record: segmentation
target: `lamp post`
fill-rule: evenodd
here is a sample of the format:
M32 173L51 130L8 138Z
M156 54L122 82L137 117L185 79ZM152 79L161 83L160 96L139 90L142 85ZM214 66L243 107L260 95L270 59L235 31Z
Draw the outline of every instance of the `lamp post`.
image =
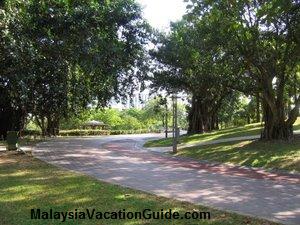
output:
M177 101L178 97L176 93L173 93L172 98L172 104L173 102L172 106L174 107L172 107L173 111L172 109L173 115L173 131L172 129L173 133L173 153L177 153L178 136L178 122L177 117L178 113L177 106Z
M165 105L165 138L168 138L168 103L167 98L166 96L164 101Z

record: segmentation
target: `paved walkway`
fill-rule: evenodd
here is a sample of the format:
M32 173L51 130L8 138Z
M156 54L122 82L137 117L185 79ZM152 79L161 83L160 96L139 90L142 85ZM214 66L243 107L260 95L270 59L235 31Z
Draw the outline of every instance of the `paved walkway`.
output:
M35 156L50 163L90 175L98 179L163 196L191 202L197 204L215 207L221 209L259 217L287 224L300 224L300 175L287 175L271 173L261 170L253 170L232 166L205 164L194 160L180 159L160 153L146 151L140 147L146 139L156 137L155 135L125 135L117 136L93 138L77 138L59 139L40 144L34 151Z

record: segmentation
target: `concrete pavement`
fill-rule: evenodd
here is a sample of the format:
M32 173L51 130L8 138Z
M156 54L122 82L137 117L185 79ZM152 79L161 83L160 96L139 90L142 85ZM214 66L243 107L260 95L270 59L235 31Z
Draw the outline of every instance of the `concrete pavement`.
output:
M254 216L287 224L300 224L300 175L290 175L276 174L261 170L252 170L223 165L210 165L188 159L180 159L160 153L150 152L140 147L148 138L158 138L155 134L147 135L129 135L86 138L63 138L39 144L33 152L34 156L52 164L87 174L104 181L164 196L194 203Z

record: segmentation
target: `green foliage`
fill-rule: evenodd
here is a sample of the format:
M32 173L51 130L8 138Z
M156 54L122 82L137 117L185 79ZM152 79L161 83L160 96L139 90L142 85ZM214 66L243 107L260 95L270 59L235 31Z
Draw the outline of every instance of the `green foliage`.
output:
M109 135L110 133L110 131L104 130L61 130L60 129L59 136L92 136Z
M135 129L141 129L143 126L140 121L136 118L129 115L126 115L126 114L122 116L122 123L115 127L118 129L130 129L128 130Z
M128 0L104 1L84 0L74 1L36 0L28 1L9 0L0 12L1 23L0 28L1 43L0 52L0 89L8 90L9 105L15 110L21 109L25 112L33 115L37 123L44 133L55 134L61 119L76 114L87 107L90 102L95 101L98 106L105 106L112 97L119 98L131 93L135 86L133 81L138 77L137 70L141 68L144 51L143 45L146 41L146 36L148 27L141 17L140 7L134 1Z
M128 129L124 130L108 130L90 129L76 129L72 130L60 130L58 135L61 136L94 136L113 135L132 134L137 134L156 133L161 133L162 131L158 129L138 129L132 130ZM23 130L20 135L23 137L38 137L42 135L41 131L37 130Z
M177 117L178 115L178 125L180 128L181 129L186 130L188 129L187 112L187 107L186 105L182 103L178 103L177 108L178 112Z
M151 129L153 130L147 129L140 129L138 130L111 130L110 133L112 135L128 134L139 134L154 133L161 133L162 131L158 129Z
M171 24L171 32L167 34L158 34L154 42L157 46L150 52L157 66L149 78L152 82L152 86L155 90L164 89L169 92L182 90L192 96L188 119L189 123L189 132L206 132L218 127L215 123L217 116L229 106L225 101L233 102L229 98L233 91L239 91L248 96L254 96L261 101L264 113L265 125L262 138L269 139L292 139L292 125L296 120L299 113L300 99L299 93L300 87L299 74L300 64L299 37L300 17L299 2L290 0L286 1L250 1L246 0L236 1L229 1L225 0L215 1L188 0L187 13L181 21ZM249 123L253 114L253 102L248 106L243 107L235 113L240 117ZM256 121L259 121L259 107L256 107ZM244 123L240 118L235 121L239 124ZM226 118L221 119L226 120L233 116L233 112Z
M206 35L206 27L202 26L195 27L195 25L184 19L182 21L172 24L171 31L168 35L158 35L157 40L157 45L155 49L150 52L157 66L153 72L153 76L148 78L153 82L151 87L155 90L164 89L170 92L177 91L184 91L192 97L190 103L188 120L189 122L189 132L199 132L208 131L216 128L217 126L215 118L223 100L229 95L231 91L227 84L227 78L223 76L227 69L223 67L223 64L217 62L222 52L216 47L211 42L212 37Z
M120 113L118 110L114 109L106 109L102 110L95 110L87 111L89 114L89 119L87 120L95 120L105 122L103 123L107 124L113 129L120 125L122 122L122 118L120 117ZM84 120L83 122L85 122Z
M233 126L243 126L252 122L256 122L255 119L256 115L255 108L254 104L255 102L254 98L250 99L244 96L237 92L233 92L229 97L229 98L224 99L222 106L219 111L218 114L219 121L221 128Z
M40 130L34 130L27 129L23 130L20 134L22 136L41 136L42 134Z
M169 127L172 127L171 120L172 115L171 110L171 106L169 105L166 112L165 105L161 105L161 98L156 98L148 102L143 109L137 109L133 108L121 110L108 108L100 110L98 109L92 109L86 110L79 114L70 118L61 120L60 129L64 130L77 129L81 129L84 123L92 120L101 121L105 124L109 125L111 130L136 130L147 129L154 130L159 129L164 130L165 116L167 111L168 121ZM186 128L186 110L184 104L178 104L178 112L179 126L182 128ZM171 103L169 99L169 103Z
M159 130L155 130L142 129L138 130L60 130L59 135L60 136L93 136L110 135L114 135L131 134L135 134L154 133L158 133L162 132Z
M299 71L300 53L299 48L299 23L300 13L298 1L279 1L275 0L267 1L250 1L246 0L236 1L228 1L226 0L216 1L189 0L189 12L185 17L198 33L201 40L209 40L209 44L219 51L210 53L211 56L210 61L215 61L223 70L220 74L226 78L228 87L232 89L239 90L248 95L255 95L260 94L265 117L265 126L262 138L269 139L290 139L292 136L292 125L296 120L299 113L300 99L299 93L300 84L297 74ZM290 105L289 101L293 101L293 107ZM201 33L201 29L207 31Z

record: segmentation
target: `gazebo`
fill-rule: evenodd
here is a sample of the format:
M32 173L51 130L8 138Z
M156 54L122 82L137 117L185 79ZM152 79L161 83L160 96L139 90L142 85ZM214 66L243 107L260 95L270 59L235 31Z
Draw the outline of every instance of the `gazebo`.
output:
M106 130L110 127L106 124L105 124L101 121L91 120L93 121L89 121L83 124L83 126L86 130L87 128L96 129Z

